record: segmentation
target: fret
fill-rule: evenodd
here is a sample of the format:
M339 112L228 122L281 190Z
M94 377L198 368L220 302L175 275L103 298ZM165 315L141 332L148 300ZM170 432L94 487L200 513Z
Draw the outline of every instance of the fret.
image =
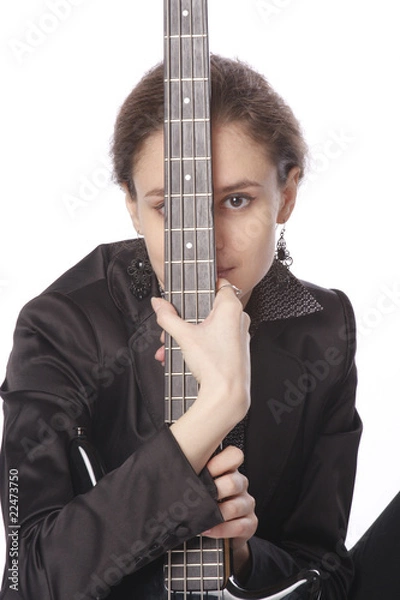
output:
M164 79L164 83L170 83L191 82L209 82L209 77L192 77L184 78L182 77L178 78L174 78L170 77L172 78Z
M190 290L189 289L187 290L185 289L184 291L172 292L171 292L173 296L176 292L176 294L191 295L189 294L196 295L200 293L201 293L208 294L213 293L213 290L206 290L202 289L201 292L200 292L196 289ZM185 319L188 321L191 319Z
M187 38L206 38L208 37L207 34L185 34L177 35L179 34L176 34L172 35L167 35L163 37L167 40L178 38L178 39Z
M211 574L207 575L207 574L201 572L201 564L199 567L195 567L195 566L183 568L172 566L172 577L175 583L185 582L190 583L199 581L200 576L206 585L208 583L213 583L218 576L219 570L219 565L215 565L215 571ZM196 569L197 570L190 575L192 569ZM185 576L185 570L187 574Z
M191 193L184 192L175 194L173 193L169 194L169 198L174 199L174 198L183 200L187 198L192 201L194 197L199 200L203 197L207 200L213 196L213 194L209 192L205 192L200 194L198 193ZM202 230L205 229L212 231L213 228L211 227L196 227L196 231L198 229ZM183 231L187 229L194 230L194 228L187 228L183 227L178 230ZM175 231L172 227L169 231Z
M174 413L174 409L176 409L176 416L172 415L172 421L176 420L181 417L181 413L186 411L195 401L198 395L188 395L183 402L180 396L172 396L168 402L168 406Z
M175 228L175 230L172 226L172 228L168 230L172 233L179 233L192 232L201 231L210 232L213 230L212 227L189 227ZM210 258L208 262L214 262L214 259ZM178 197L180 196L176 196L174 197Z
M190 268L190 266L195 267L200 267L207 265L212 267L214 264L213 258L192 258L180 256L179 249L175 249L175 253L174 257L170 260L165 261L166 266L175 265L185 265ZM209 289L205 289L201 291L205 291L209 293L212 291ZM176 287L174 291L180 291Z
M169 229L170 232L188 232L203 231L212 232L214 228L207 226L205 227L195 227L197 228L191 227L186 227L178 228L174 229L174 228ZM179 195L171 195L171 198L176 197L182 197ZM196 193L191 196L198 197ZM212 261L213 263L213 259L210 259L210 263Z
M196 394L191 396L189 395L186 396L184 401L181 400L183 399L179 396L174 396L172 395L170 399L168 401L168 405L172 407L172 408L177 407L179 411L182 411L186 412L186 407L191 404L194 403L197 397L197 392ZM180 412L179 413L178 419L181 415ZM180 373L178 377L181 377Z
M190 376L191 374L190 372L186 371L183 373L179 371L180 372L173 372L172 370L172 372L165 375L166 377L179 376Z
M192 548L186 547L186 553L187 557L186 562L195 566L201 564L198 560L199 553L198 548ZM216 560L216 554L217 556L221 553L219 548L209 548L203 551L203 555L205 555L210 565L214 566L218 564L217 562L212 562ZM179 557L182 553L182 549L172 549L171 554L175 555L175 554ZM178 566L182 566L178 562L174 562L174 565Z
M214 260L210 258L211 259L199 259L193 260L189 259L177 260L164 261L166 262L166 264L172 265L176 264L177 265L185 264L188 265L192 265L196 266L202 264L207 264L212 265L214 264ZM204 289L206 290L201 290L208 293L212 293L212 290L208 289Z
M209 118L189 118L185 119L174 119L166 120L163 122L168 123L173 123L171 124L178 123L176 124L185 123L193 123L206 122L210 122Z
M171 161L175 162L188 161L205 161L210 162L212 157L208 156L187 156L183 157L172 157L168 159L165 159L166 163Z

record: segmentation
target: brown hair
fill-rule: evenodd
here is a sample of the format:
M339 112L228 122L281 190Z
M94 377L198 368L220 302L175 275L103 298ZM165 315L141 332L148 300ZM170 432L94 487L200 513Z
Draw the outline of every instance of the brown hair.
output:
M213 121L222 124L233 122L239 122L244 125L249 136L255 141L265 147L267 154L277 169L279 183L283 186L292 167L296 166L300 167L300 180L304 173L307 148L298 122L290 108L271 87L264 77L241 61L211 55L211 116ZM132 173L144 142L151 134L161 129L164 123L164 79L163 64L160 63L148 72L128 96L121 108L116 121L112 149L114 165L114 176L117 183L127 185L132 197L136 196Z

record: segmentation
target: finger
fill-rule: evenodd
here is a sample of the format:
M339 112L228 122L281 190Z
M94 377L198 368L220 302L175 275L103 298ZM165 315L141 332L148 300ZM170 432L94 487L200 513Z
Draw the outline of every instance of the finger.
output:
M177 314L175 309L173 305L169 302L163 298L159 297L151 297L151 302L153 309L158 317L158 315L161 315L170 313L175 315Z
M225 473L237 470L244 460L244 454L240 449L234 446L228 446L211 458L207 464L207 468L213 478L219 477Z
M178 316L176 311L172 304L159 297L152 297L151 299L152 307L156 314L157 323L173 337L175 338L177 334L182 333L186 329L190 330L190 325Z
M231 328L234 323L239 324L240 329L248 333L251 321L248 314L244 312L242 303L229 282L223 279L218 279L219 290L214 301L211 316L221 311L224 318Z
M241 289L236 286L235 285L228 282L229 283L222 283L217 284L217 288L216 291L217 293L226 288L233 290L233 291L237 297L240 297L242 294L243 293Z
M165 345L163 345L156 351L155 355L155 359L160 362L164 367L165 363Z
M227 499L247 492L248 486L248 479L243 475L237 471L224 475L215 479L215 483L217 488L217 497L220 502Z
M219 504L219 508L224 519L224 521L229 521L245 517L254 513L255 505L255 501L253 497L246 492L240 495L230 499L224 501Z
M217 280L216 289L217 293L214 302L214 306L222 301L229 300L234 301L242 309L242 305L239 299L239 297L241 290L232 284L226 279L221 278Z
M243 292L239 288L230 282L226 279L222 278L219 278L216 283L216 289L217 293L223 290L231 290L235 296L241 295L239 294Z
M250 539L255 534L258 524L258 520L256 515L248 515L248 516L222 523L208 530L204 531L202 535L215 539L230 539L234 541L238 538L246 540Z

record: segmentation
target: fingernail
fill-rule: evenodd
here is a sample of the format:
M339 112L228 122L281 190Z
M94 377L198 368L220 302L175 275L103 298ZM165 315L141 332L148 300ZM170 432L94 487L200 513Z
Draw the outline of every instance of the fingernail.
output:
M157 312L159 308L160 308L162 303L162 299L158 297L152 297L151 299L151 303L154 311Z

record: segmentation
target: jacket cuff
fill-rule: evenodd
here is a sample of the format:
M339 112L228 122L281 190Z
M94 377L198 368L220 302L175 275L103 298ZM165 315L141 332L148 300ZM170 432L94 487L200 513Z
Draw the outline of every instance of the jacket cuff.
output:
M243 587L249 590L254 590L279 583L284 579L292 575L298 570L298 566L289 554L268 541L255 536L248 541L251 557L251 570L245 582L240 582Z

